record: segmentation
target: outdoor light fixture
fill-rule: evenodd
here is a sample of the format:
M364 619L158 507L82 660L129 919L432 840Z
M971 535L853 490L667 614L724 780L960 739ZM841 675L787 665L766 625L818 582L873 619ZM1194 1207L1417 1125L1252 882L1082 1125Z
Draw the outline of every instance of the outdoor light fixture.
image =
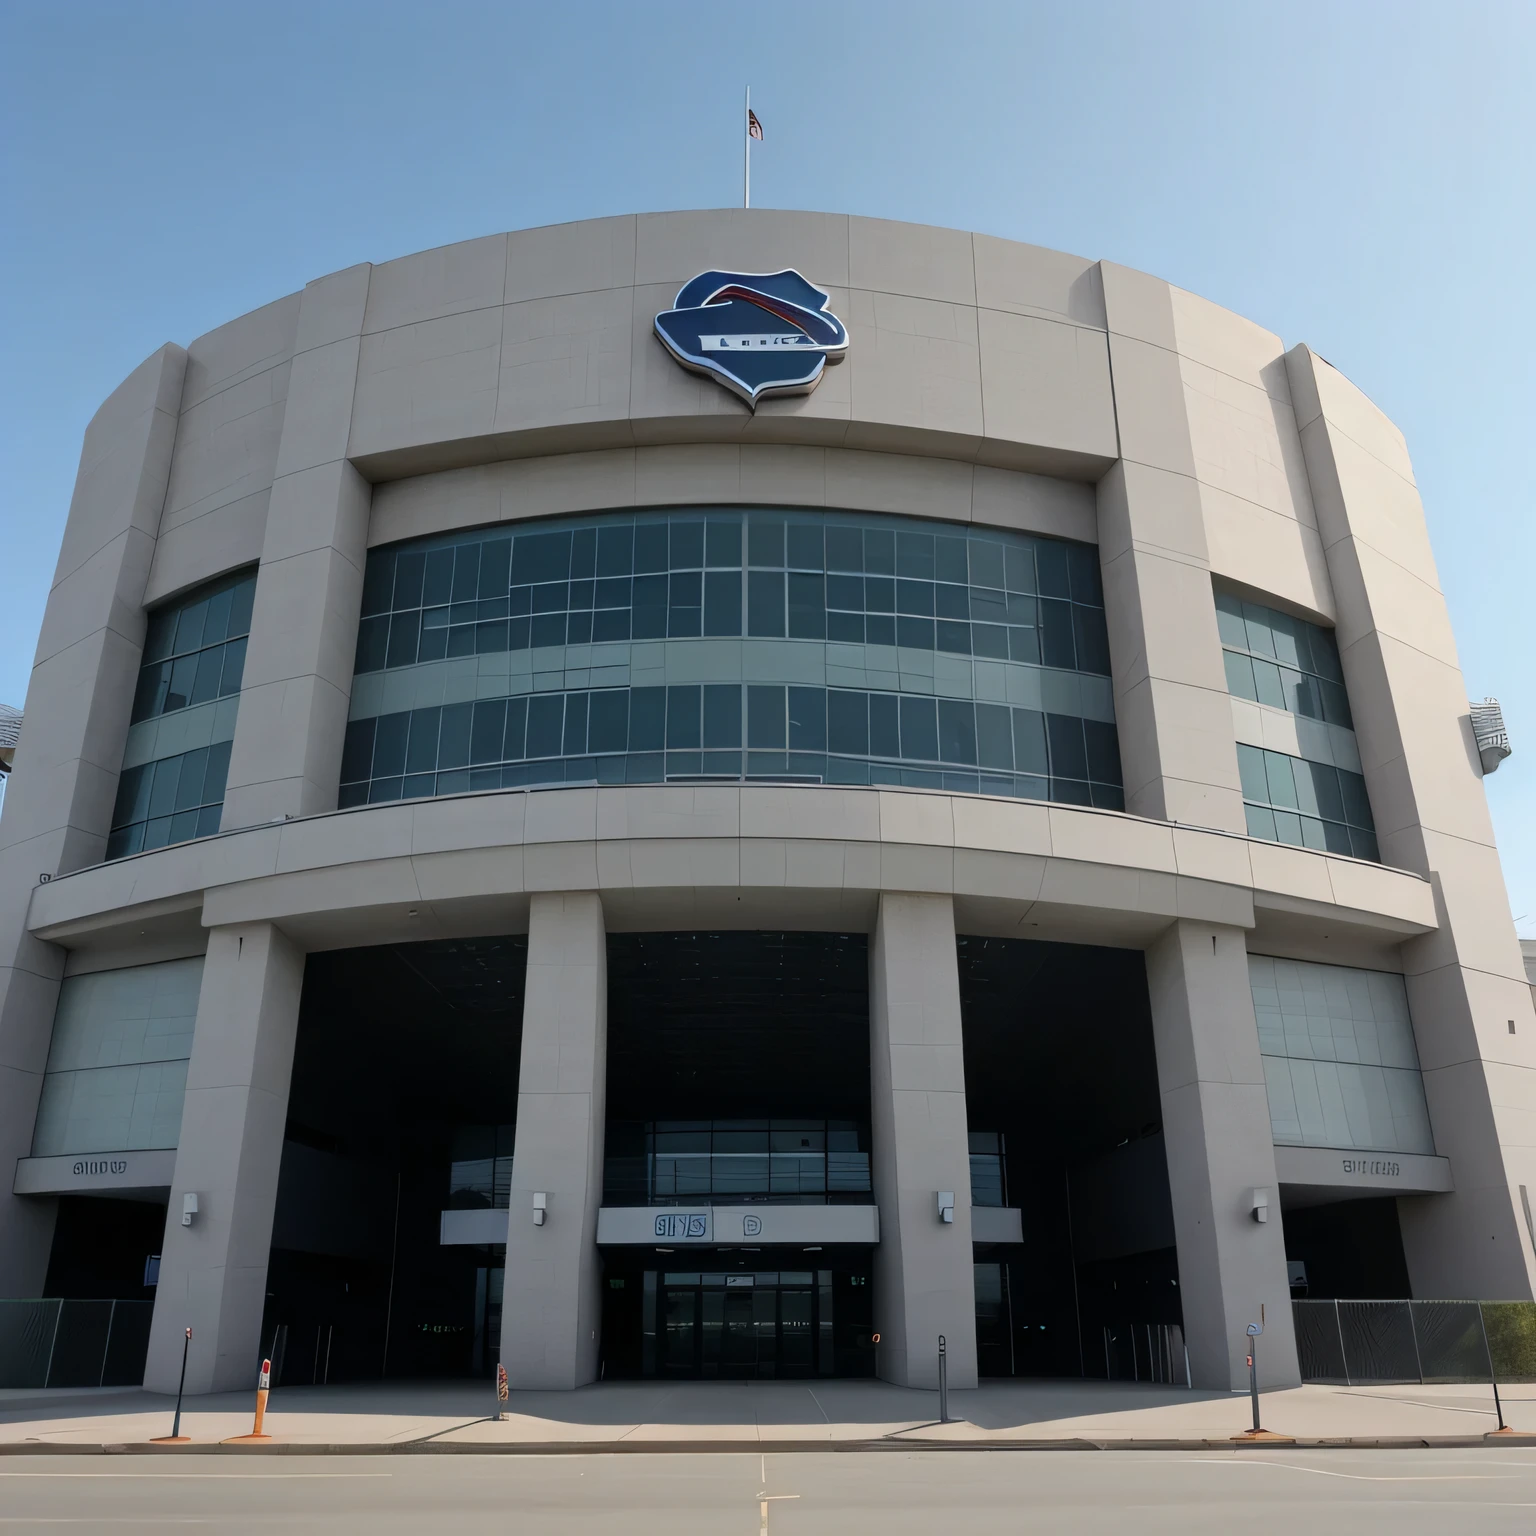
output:
M1268 1219L1268 1194L1266 1189L1256 1188L1251 1191L1251 1214L1254 1221L1260 1223L1265 1223Z
M955 1197L953 1192L936 1191L937 1213L940 1223L952 1224L954 1220L954 1213Z
M191 1227L198 1213L199 1206L197 1192L188 1192L184 1194L181 1220L181 1224L185 1227Z
M533 1197L533 1217L535 1226L541 1226L545 1225L548 1197L545 1192L534 1192Z

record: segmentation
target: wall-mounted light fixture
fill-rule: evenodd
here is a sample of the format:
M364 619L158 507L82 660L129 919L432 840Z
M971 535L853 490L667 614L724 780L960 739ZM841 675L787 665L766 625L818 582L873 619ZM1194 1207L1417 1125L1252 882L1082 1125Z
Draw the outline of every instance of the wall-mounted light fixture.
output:
M1268 1220L1269 1199L1267 1190L1262 1188L1256 1188L1251 1191L1250 1205L1252 1218L1255 1222L1264 1223Z
M183 1197L181 1223L185 1228L193 1225L199 1209L198 1195L194 1192L186 1192Z
M547 1192L534 1192L533 1197L533 1217L535 1226L541 1226L545 1225L548 1200Z
M937 1213L938 1219L941 1223L952 1224L954 1220L955 1196L953 1192L939 1191L936 1195Z

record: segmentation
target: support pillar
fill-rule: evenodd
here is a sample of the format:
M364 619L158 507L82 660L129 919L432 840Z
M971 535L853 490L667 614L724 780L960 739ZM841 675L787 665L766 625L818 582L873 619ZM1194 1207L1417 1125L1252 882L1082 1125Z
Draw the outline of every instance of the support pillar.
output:
M595 1380L598 1372L601 1268L596 1245L597 1216L602 1194L607 1049L606 934L601 899L595 892L534 894L531 904L517 1112L503 1291L501 1357L512 1386L521 1389L571 1389ZM535 1194L547 1198L543 1224L535 1226Z
M1146 957L1185 1333L1194 1385L1217 1390L1246 1388L1247 1324L1263 1319L1264 1333L1257 1353L1261 1384L1268 1389L1297 1385L1299 1376L1269 1113L1243 930L1180 920L1148 949ZM1253 1216L1253 1193L1257 1188L1268 1198L1268 1221L1260 1223Z
M145 1377L148 1390L174 1393L180 1368L184 1327L194 1330L187 1371L187 1391L197 1393L253 1387L262 1345L260 1334L305 956L272 924L254 923L212 929L200 994ZM184 1195L195 1192L199 1208L191 1226L181 1225Z
M895 1384L932 1389L938 1383L937 1340L946 1336L949 1385L960 1389L978 1384L968 1138L956 940L952 899L946 895L882 894L870 962L872 1175L881 1228L874 1265L877 1374ZM955 1195L953 1224L939 1220L936 1196L941 1190Z

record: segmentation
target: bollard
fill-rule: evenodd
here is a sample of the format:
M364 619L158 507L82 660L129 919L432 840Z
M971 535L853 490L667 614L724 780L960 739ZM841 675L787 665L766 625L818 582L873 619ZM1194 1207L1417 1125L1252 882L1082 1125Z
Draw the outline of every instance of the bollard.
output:
M231 1443L270 1440L271 1436L263 1432L264 1417L269 1393L271 1365L270 1359L263 1359L258 1379L253 1430L250 1434L231 1437L223 1443Z
M947 1392L947 1349L945 1336L938 1336L938 1357L940 1420L941 1424L949 1422Z
M1478 1308L1480 1325L1490 1377L1498 1425L1496 1430L1488 1433L1492 1435L1509 1435L1515 1433L1506 1425L1502 1412L1502 1406L1495 1369L1492 1359L1482 1302L1478 1301Z
M497 1408L495 1416L496 1420L502 1422L509 1421L511 1417L505 1406L509 1399L509 1386L507 1374L503 1364L498 1363L496 1375L496 1386Z
M192 1327L186 1327L184 1335L184 1345L172 1435L168 1437L155 1437L151 1443L185 1443L190 1439L180 1435L180 1421L189 1346L192 1335Z
M1252 1429L1232 1437L1233 1443L1295 1443L1292 1437L1272 1433L1261 1428L1256 1368L1256 1340L1264 1332L1262 1323L1247 1325L1246 1331L1248 1342L1247 1362L1252 1413Z

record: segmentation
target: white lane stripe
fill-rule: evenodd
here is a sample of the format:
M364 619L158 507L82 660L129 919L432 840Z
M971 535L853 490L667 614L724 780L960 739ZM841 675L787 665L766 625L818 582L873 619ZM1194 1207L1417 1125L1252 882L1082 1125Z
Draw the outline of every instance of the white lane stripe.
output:
M1518 1480L1518 1474L1495 1474L1491 1477L1485 1474L1414 1476L1376 1476L1353 1474L1306 1466L1297 1463L1269 1461L1248 1457L1231 1460L1187 1460L1184 1464L1216 1466L1235 1466L1240 1465L1272 1467L1327 1477L1370 1482L1438 1482L1504 1480Z
M179 1480L194 1479L227 1480L244 1479L268 1480L273 1479L372 1479L393 1477L393 1472L342 1473L326 1472L279 1472L263 1473L241 1472L142 1472L0 1471L0 1477L21 1478L82 1479L90 1478Z

